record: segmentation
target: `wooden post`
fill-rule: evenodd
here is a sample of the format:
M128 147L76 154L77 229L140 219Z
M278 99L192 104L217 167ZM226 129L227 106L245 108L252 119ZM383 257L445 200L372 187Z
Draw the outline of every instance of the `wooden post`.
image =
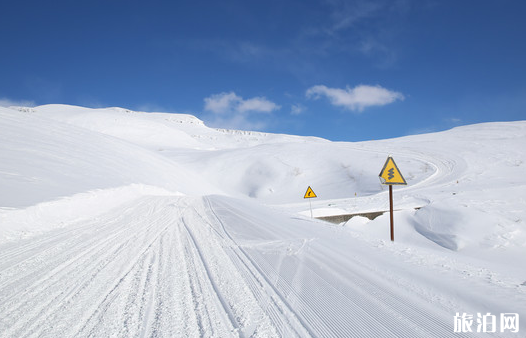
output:
M390 229L391 241L394 242L394 220L393 197L393 189L392 185L406 185L407 183L396 165L393 158L389 155L379 175L381 183L385 185L389 185L389 192L390 214Z
M389 185L389 191L390 209L390 229L391 241L395 242L394 241L394 224L393 205L393 189L392 185Z

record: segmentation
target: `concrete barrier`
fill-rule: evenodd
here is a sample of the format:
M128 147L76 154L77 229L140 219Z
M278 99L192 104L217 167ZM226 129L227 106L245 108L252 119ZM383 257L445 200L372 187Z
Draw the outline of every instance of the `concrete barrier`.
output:
M390 211L386 210L384 211L379 211L365 212L350 214L336 215L330 216L314 217L317 219L325 221L336 224L340 224L341 223L346 222L352 218L352 217L359 216L368 218L369 220L373 220L383 214ZM421 208L420 207L416 207L413 209L417 210ZM400 210L396 210L394 211L398 211Z

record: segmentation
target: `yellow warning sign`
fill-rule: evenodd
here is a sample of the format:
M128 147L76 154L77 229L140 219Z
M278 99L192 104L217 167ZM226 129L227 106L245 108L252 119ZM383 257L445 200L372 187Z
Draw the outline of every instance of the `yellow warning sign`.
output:
M396 164L391 156L389 156L386 161L382 170L379 175L380 180L382 184L389 185L405 185L407 184Z
M310 186L309 186L304 196L304 198L316 198L317 196L314 192Z

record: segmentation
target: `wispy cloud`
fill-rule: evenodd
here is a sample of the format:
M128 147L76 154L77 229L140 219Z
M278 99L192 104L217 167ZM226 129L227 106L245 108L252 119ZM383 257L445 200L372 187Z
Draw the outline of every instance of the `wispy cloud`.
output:
M331 9L332 26L330 28L331 33L348 28L362 21L377 15L379 11L383 10L385 3L382 1L360 0L355 1L337 0L325 0L326 3L330 5Z
M233 92L225 92L212 95L204 99L204 110L213 114L206 119L214 126L235 129L242 129L261 130L268 124L261 118L261 113L268 114L281 108L282 107L264 97L256 97L245 99Z
M35 106L35 102L28 100L13 100L6 98L0 98L0 106L5 107L16 106L29 107L33 107Z
M335 51L348 54L352 57L360 54L370 60L377 68L390 68L396 64L400 54L400 39L403 35L405 19L412 9L420 3L412 0L323 0L326 9L324 14L327 19L305 31L304 43L318 40L317 51L324 51L329 55L333 55Z
M133 108L138 111L147 112L170 112L170 110L158 104L154 103L142 103Z
M386 32L380 33L379 31L376 35L364 36L361 39L357 44L358 51L365 56L374 60L377 68L383 69L387 69L395 65L398 59L398 54L395 47L389 45L392 40L388 37L394 34L390 32Z
M291 115L299 115L303 113L306 109L303 105L299 104L295 104L291 105Z
M373 106L381 106L389 104L399 100L404 100L405 98L402 93L389 90L379 86L359 85L353 88L347 87L345 89L335 88L330 88L324 85L319 85L309 88L306 92L306 97L313 99L318 99L326 96L333 105L342 107L348 110L362 112L365 108Z
M458 124L462 122L462 119L456 117L452 117L450 118L445 118L444 121L448 123L454 124Z

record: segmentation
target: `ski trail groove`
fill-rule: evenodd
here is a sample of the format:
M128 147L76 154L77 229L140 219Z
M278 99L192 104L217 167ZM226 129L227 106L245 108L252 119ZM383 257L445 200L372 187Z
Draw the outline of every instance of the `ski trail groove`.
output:
M238 331L240 329L237 325L233 314L224 298L222 296L220 291L218 287L211 276L210 268L207 263L203 256L202 250L199 245L191 231L183 216L182 220L182 224L187 235L191 251L194 257L194 264L202 266L201 270L204 276L199 280L204 280L209 281L212 293L226 314L230 323L234 327L234 331ZM223 318L222 322L227 322L227 318ZM244 338L241 334L240 332L240 336Z
M271 318L275 327L279 330L280 336L287 337L308 337L312 336L305 322L304 324L284 298L277 291L272 284L248 256L241 246L237 245L235 241L226 229L224 224L214 210L211 204L210 199L205 197L204 201L206 204L206 212L212 216L212 220L219 225L219 230L210 223L209 223L213 230L220 235L220 237L228 240L228 247L231 248L227 252L238 269L242 274L250 289L260 304L265 310Z

